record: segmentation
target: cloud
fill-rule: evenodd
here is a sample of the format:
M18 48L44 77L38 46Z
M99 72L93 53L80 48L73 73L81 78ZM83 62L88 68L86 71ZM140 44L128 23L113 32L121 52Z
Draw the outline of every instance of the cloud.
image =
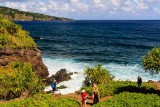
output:
M120 6L121 2L121 0L111 0L111 1L114 6Z
M117 16L121 17L122 16L126 16L135 17L135 14L137 18L140 17L144 17L148 15L146 14L156 15L154 14L159 14L159 10L160 0L0 0L0 5L18 9L20 10L27 11L35 12L52 15L54 16L55 15L65 17L82 18L83 16L87 18L87 17L91 18L98 17L99 14L99 17L103 16L108 17L113 16L117 17Z
M27 2L31 0L29 0L0 0L0 2Z
M152 10L154 10L156 14L160 14L160 8L155 8Z
M93 0L93 3L97 4L101 4L102 2L102 0Z
M144 10L149 8L147 3L144 3L143 0L135 0L137 7L139 10Z
M75 3L79 2L79 0L70 0L70 2Z

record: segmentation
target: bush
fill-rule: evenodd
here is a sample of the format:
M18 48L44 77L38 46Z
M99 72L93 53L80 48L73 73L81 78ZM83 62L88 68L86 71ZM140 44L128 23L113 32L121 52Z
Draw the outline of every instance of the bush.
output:
M148 53L144 58L142 62L142 64L145 70L147 71L151 71L151 74L155 73L159 73L160 71L160 47L156 48L154 48L150 51Z
M26 63L17 62L13 62L11 65L14 72L6 74L0 74L0 98L5 98L9 99L21 96L23 92L27 92L29 95L33 95L40 92L44 89L44 84L43 84L41 79L37 76L36 76L35 72L33 72L31 65Z
M7 102L3 104L0 104L0 107L79 107L80 105L80 103L74 99L72 98L65 98L63 97L58 99L54 99L51 95L43 94L39 94L35 95L33 97L27 98L23 100L19 101L13 101Z
M84 71L85 76L86 74L86 78L87 80L85 81L88 81L89 78L92 83L100 84L109 83L113 78L113 77L110 73L109 71L108 71L100 65L96 65L95 67L89 68L91 67L86 67Z
M114 97L103 102L97 103L99 104L92 106L95 107L160 107L160 97L158 95L152 94L146 94L148 95L137 93L133 93L125 92L114 96Z

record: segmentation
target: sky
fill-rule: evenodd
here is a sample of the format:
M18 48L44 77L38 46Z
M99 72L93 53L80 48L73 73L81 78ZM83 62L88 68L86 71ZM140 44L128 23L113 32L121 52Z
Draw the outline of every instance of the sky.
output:
M21 10L26 11L40 13L49 15L54 16L70 18L77 20L144 20L142 19L151 20L160 20L160 0L0 0L0 6L4 6Z

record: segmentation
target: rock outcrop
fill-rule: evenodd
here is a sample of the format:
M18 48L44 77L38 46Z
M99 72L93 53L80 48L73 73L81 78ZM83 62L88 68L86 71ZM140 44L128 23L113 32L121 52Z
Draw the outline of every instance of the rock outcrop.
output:
M46 80L47 85L48 85L55 79L57 82L58 83L65 81L67 81L71 79L70 75L74 74L72 73L67 73L66 69L62 69L60 70L54 75L53 75Z
M8 67L11 62L18 61L29 63L31 64L35 72L42 77L46 78L47 77L49 73L48 74L48 70L47 68L42 61L41 52L39 49L35 48L31 49L0 49L0 66L4 67Z

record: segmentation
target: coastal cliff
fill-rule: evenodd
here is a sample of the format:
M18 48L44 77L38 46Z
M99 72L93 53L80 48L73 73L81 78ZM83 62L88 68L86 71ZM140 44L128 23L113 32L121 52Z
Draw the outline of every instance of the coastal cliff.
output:
M29 63L31 64L34 71L36 71L36 75L37 74L42 77L47 77L48 75L48 70L47 68L42 61L41 52L38 48L34 48L36 49L0 49L0 67L9 67L10 65L10 63L17 61L26 62L24 63Z
M0 17L0 73L4 72L13 71L11 70L10 70L12 61L13 62L23 62L31 64L31 65L33 69L36 73L37 74L42 77L45 78L47 77L49 73L47 68L42 61L41 52L37 47L36 43L33 40L29 35L29 32L21 29L23 28L19 25L15 24L15 23L8 20L4 18Z
M57 20L62 21L71 20L71 19L60 17L51 16L37 13L34 13L22 11L19 10L6 7L4 7L0 6L0 16L7 18L8 20L21 21L53 21Z

